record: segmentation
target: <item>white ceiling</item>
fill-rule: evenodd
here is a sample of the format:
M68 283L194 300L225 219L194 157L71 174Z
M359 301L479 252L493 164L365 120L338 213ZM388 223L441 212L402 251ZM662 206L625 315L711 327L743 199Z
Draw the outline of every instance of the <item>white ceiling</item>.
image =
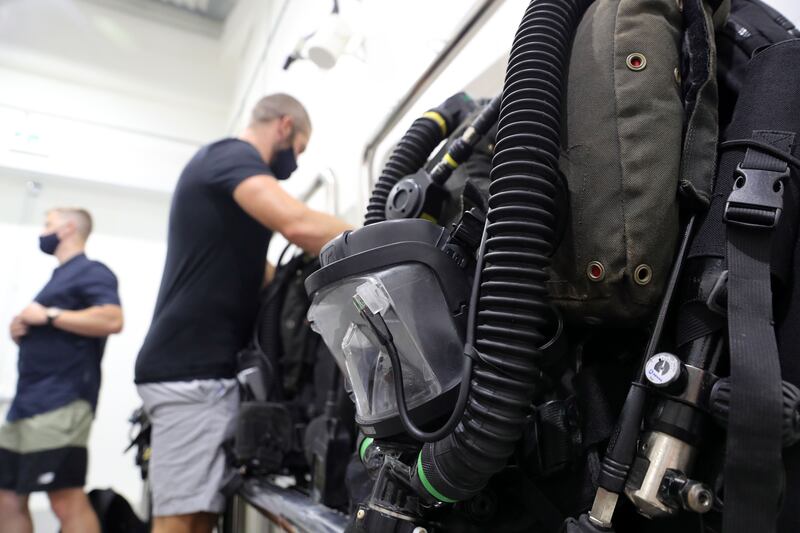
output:
M219 21L223 21L234 7L236 0L152 0L176 6L187 10Z
M155 190L169 191L181 167L198 145L218 136L224 129L240 67L236 60L224 56L219 22L155 0L118 0L129 7L118 10L114 0L0 0L0 167ZM131 10L137 3L167 17L144 16ZM218 28L214 36L198 30L197 22Z
M158 98L164 96L190 101L212 102L228 106L237 66L223 56L219 38L192 31L187 31L116 8L115 0L8 0L0 3L0 66L61 80ZM161 2L124 0L128 6L141 3L161 8Z

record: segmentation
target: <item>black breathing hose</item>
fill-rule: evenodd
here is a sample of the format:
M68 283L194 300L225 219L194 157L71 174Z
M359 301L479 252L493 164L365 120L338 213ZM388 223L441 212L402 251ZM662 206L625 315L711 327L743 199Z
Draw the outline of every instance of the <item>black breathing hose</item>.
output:
M538 365L542 355L538 347L545 343L550 311L546 292L547 268L555 237L556 217L555 190L560 178L558 172L562 96L573 34L591 0L533 0L525 13L512 46L504 88L491 179L485 260L480 288L476 348L478 355L472 374L471 390L464 415L455 430L442 440L425 444L418 457L412 480L417 491L439 501L450 502L466 499L478 493L493 475L505 466L520 436L543 377Z
M439 106L430 110L414 121L393 151L374 187L368 204L365 225L369 225L386 219L385 210L387 199L394 185L403 178L418 171L426 162L431 153L463 119L475 105L464 92L452 96Z

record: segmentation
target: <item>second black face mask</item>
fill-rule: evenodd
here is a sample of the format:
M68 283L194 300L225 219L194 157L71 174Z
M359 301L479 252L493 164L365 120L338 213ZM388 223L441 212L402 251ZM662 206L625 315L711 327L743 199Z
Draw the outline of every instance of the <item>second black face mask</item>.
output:
M56 232L44 235L39 236L39 246L41 251L52 256L60 243L61 242Z
M276 179L281 180L287 179L297 168L297 164L294 149L290 147L279 151L275 154L270 164L272 170Z

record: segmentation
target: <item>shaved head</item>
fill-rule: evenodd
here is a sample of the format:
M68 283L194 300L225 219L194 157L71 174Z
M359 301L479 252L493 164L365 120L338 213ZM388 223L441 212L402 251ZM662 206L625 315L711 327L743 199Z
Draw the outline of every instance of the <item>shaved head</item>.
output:
M303 105L295 98L285 93L276 93L262 98L257 102L253 109L251 117L251 126L261 123L269 122L278 118L288 116L292 118L294 127L294 131L310 136L311 132L311 122L307 111Z
M77 233L82 237L84 241L87 240L93 229L93 223L92 218L89 212L82 208L54 208L48 211L48 217L54 215L58 217L62 223L73 223Z

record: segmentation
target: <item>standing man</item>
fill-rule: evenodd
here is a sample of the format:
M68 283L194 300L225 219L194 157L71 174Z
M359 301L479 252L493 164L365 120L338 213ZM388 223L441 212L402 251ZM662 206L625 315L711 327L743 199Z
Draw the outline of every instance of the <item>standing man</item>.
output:
M115 275L103 264L87 258L83 251L92 227L92 219L84 209L59 208L48 211L44 232L40 238L40 250L56 257L59 263L50 280L36 297L11 323L10 335L19 346L18 379L17 390L4 425L0 426L0 533L32 533L32 524L28 506L28 493L45 490L64 533L100 533L98 520L83 489L87 467L87 445L100 385L100 365L108 334L121 332L123 320Z
M312 131L308 114L298 100L281 93L262 98L253 109L251 122L239 138L224 139L201 148L183 170L174 193L171 209L166 263L152 323L136 364L136 383L152 425L152 452L149 471L152 492L153 528L154 533L210 533L217 516L224 508L225 500L219 489L229 480L222 444L231 434L239 403L234 356L246 345L256 317L259 292L265 281L267 245L274 230L310 254L318 254L324 244L350 227L335 217L312 210L285 192L279 183L296 169L296 159L305 149Z

